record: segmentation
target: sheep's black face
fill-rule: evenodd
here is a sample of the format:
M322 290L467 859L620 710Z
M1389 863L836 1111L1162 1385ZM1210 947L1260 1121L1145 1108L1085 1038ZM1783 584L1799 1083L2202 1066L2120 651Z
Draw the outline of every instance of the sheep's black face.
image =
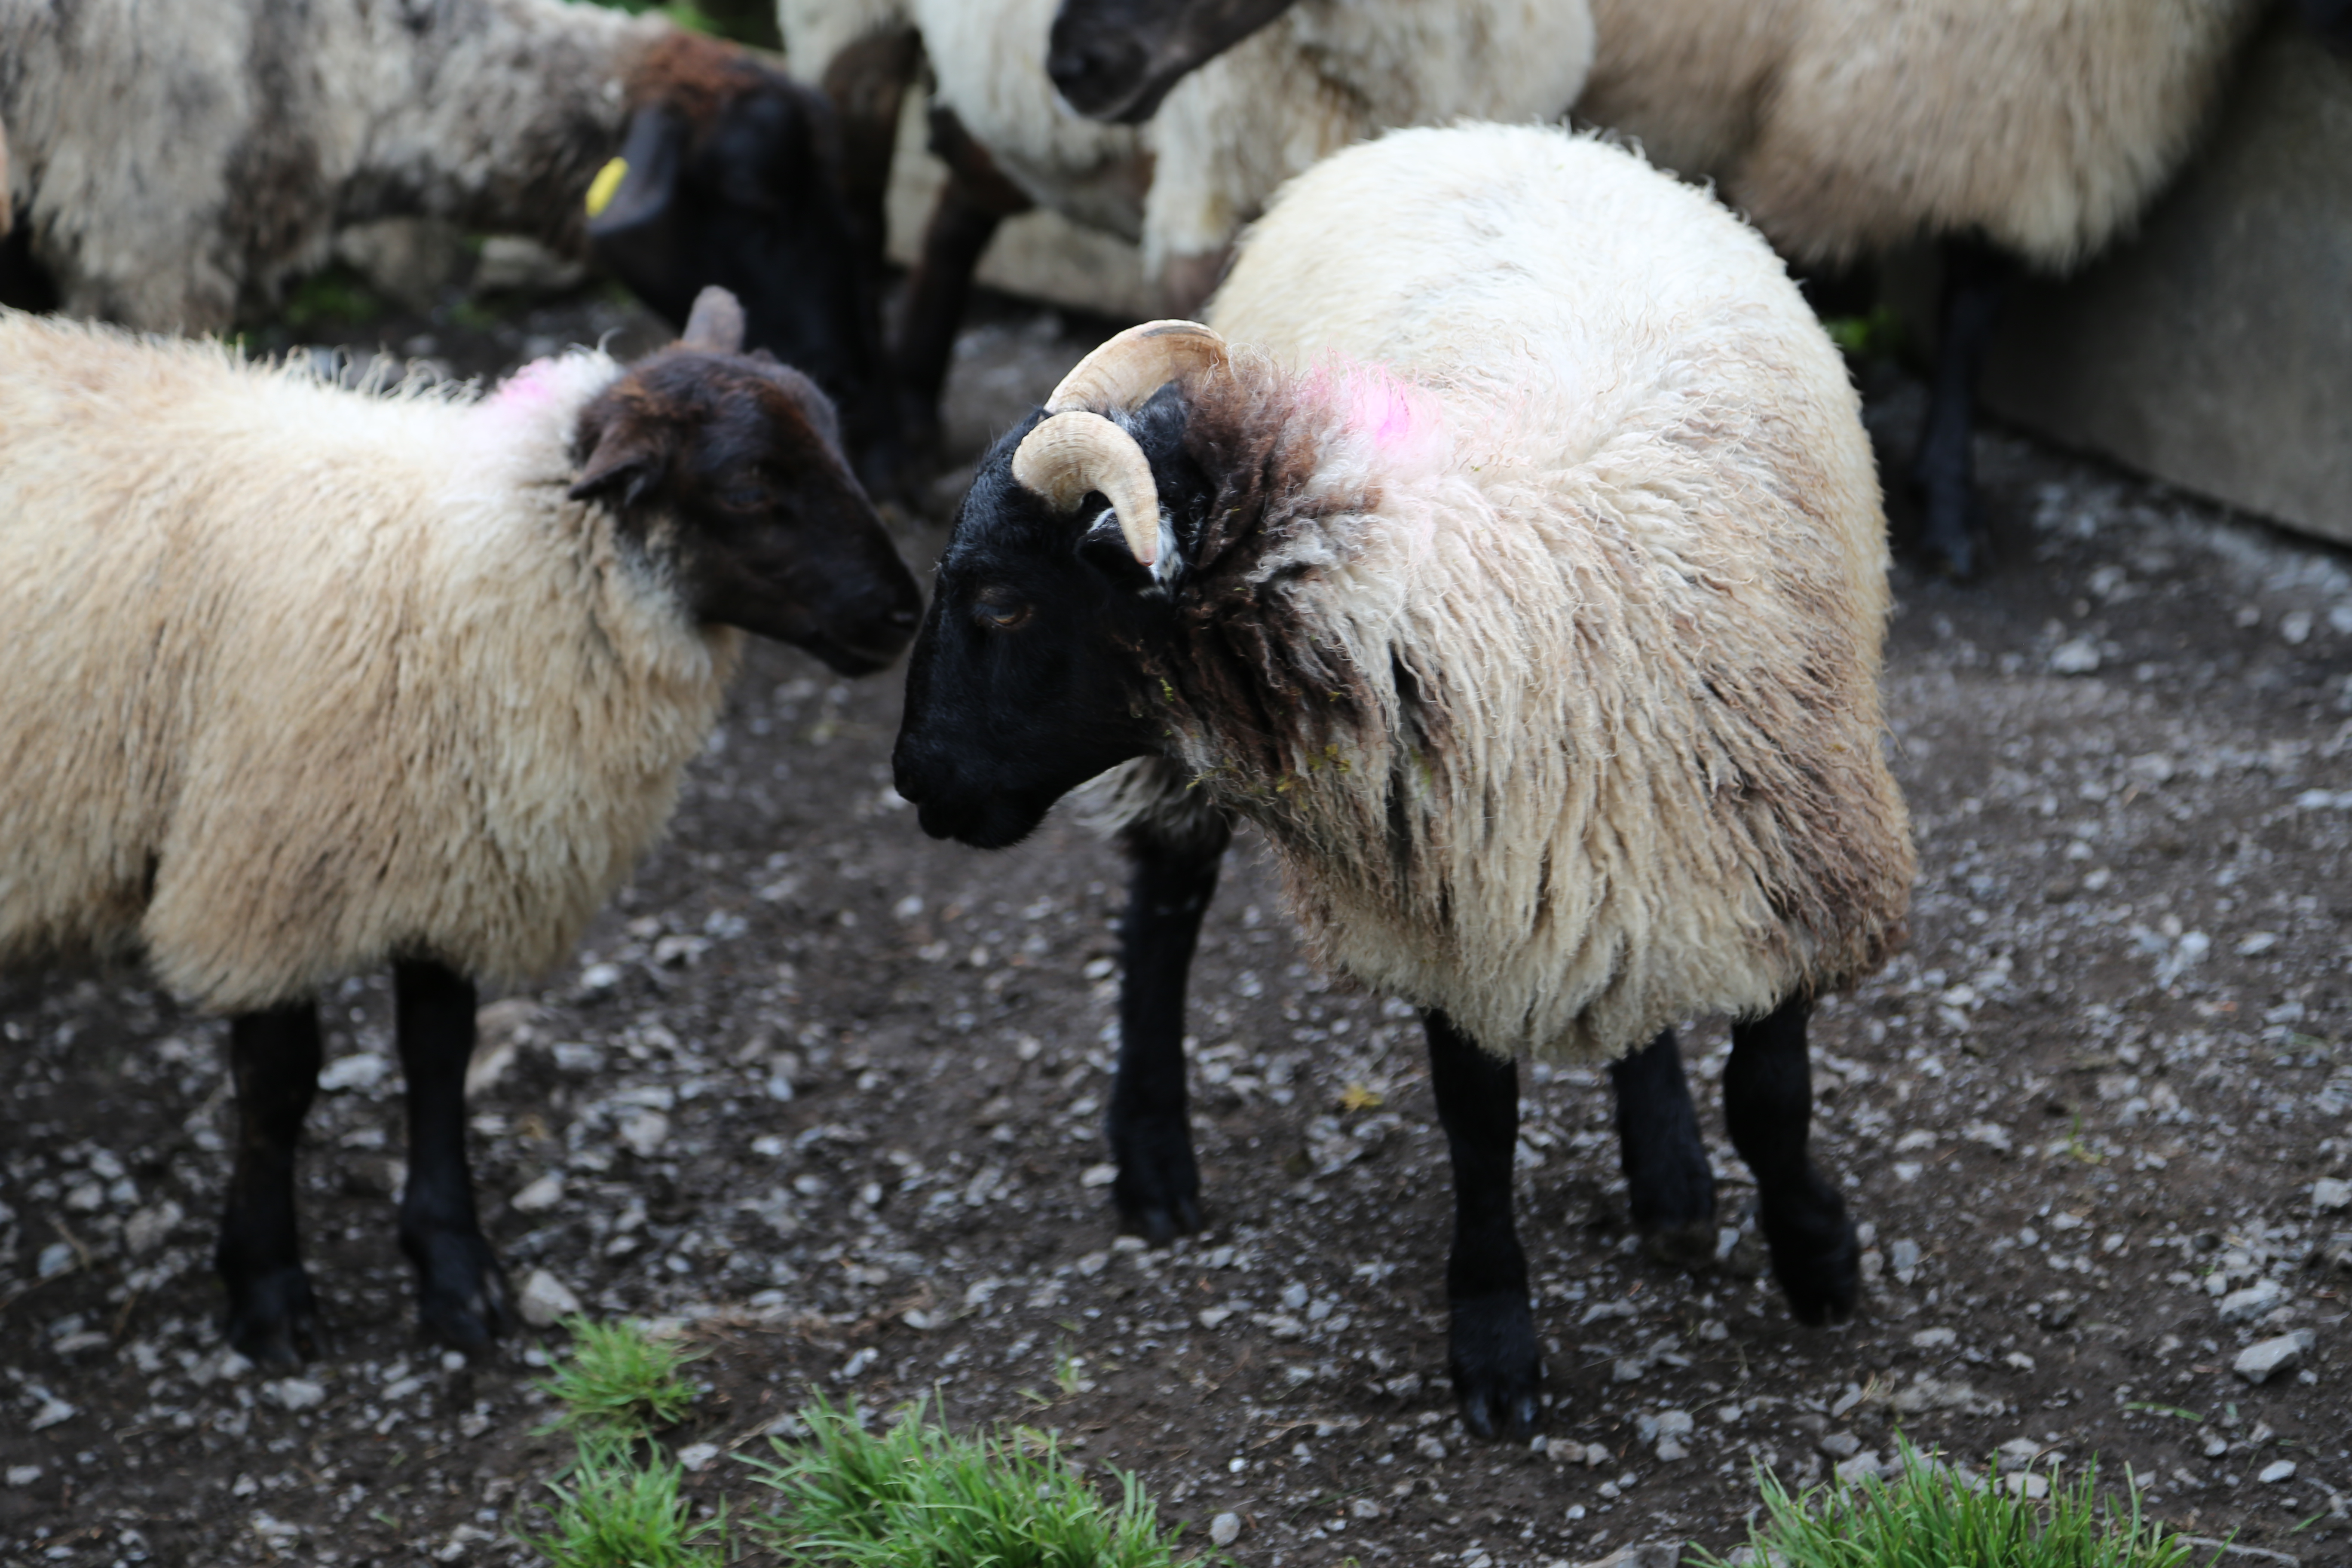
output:
M685 109L656 101L635 112L621 155L627 173L587 226L593 254L624 283L672 323L683 323L700 289L714 284L729 289L744 305L747 346L764 350L804 372L841 405L848 448L860 456L889 434L890 410L882 380L878 308L840 182L837 132L824 97L772 73L736 62L714 89L684 96Z
M2307 26L2329 47L2342 54L2352 54L2352 0L2299 0L2298 7Z
M1275 19L1296 0L1062 0L1049 36L1048 72L1064 97L1077 112L1098 120L1134 124L1149 120L1169 92L1186 74Z
M1117 763L1158 749L1164 729L1145 662L1170 640L1171 608L1116 536L1087 538L1087 522L1104 508L1100 496L1087 497L1076 515L1058 514L1012 479L1011 458L1035 416L997 443L965 499L909 662L905 714L893 758L897 789L918 806L925 832L985 848L1007 847L1028 835L1061 795ZM1181 408L1169 439L1145 442L1157 468L1181 429Z
M702 623L730 626L806 648L845 675L864 674L887 665L903 649L919 620L920 592L844 459L831 406L810 380L761 354L714 353L677 348L643 361L584 411L579 438L586 459L573 495L616 502L625 527L661 554L690 612Z

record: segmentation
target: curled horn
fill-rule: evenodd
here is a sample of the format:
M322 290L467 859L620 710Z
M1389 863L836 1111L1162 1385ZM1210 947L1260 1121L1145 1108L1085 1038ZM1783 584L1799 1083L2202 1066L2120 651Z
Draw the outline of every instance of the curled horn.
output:
M1072 510L1090 489L1106 495L1133 556L1164 584L1177 564L1175 541L1161 514L1148 459L1130 434L1093 409L1135 407L1169 382L1196 371L1226 369L1228 357L1223 338L1207 326L1186 321L1160 321L1128 329L1097 348L1064 378L1045 405L1049 416L1034 428L1016 451L1012 470L1017 483L1061 510Z
M1080 407L1136 407L1169 382L1202 369L1224 370L1230 359L1222 335L1203 324L1185 320L1160 320L1127 329L1093 350L1059 384L1045 405L1050 414Z
M1164 580L1174 561L1173 541L1162 541L1163 526L1149 461L1132 436L1105 416L1087 410L1067 410L1053 415L1034 428L1016 451L1012 469L1015 481L1061 511L1074 509L1090 489L1106 495L1134 558ZM1170 545L1163 564L1162 543Z

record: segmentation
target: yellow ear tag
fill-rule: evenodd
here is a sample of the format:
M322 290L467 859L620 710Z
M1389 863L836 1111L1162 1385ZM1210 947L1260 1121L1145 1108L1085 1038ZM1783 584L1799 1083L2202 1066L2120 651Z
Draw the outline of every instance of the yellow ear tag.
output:
M593 181L586 195L585 206L587 216L592 218L599 216L608 205L627 174L627 165L624 158L614 157L603 166Z

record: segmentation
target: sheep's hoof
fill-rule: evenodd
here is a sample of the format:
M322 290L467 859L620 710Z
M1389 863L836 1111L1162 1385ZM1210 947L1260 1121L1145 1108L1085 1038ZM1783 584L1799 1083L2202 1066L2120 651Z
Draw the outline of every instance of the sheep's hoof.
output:
M1920 548L1925 563L1931 571L1954 581L1967 581L1975 577L1979 564L1979 547L1972 533L1965 527L1954 531L1932 530L1920 541Z
M1860 1297L1859 1245L1856 1231L1841 1205L1832 1209L1779 1218L1768 1212L1763 1216L1763 1228L1769 1247L1774 1276L1783 1289L1792 1315L1801 1323L1815 1326L1845 1321L1853 1314Z
M321 1353L324 1339L316 1300L304 1268L299 1262L268 1270L229 1285L231 1302L222 1328L232 1349L260 1366L292 1367Z
M1118 1172L1112 1193L1121 1231L1140 1236L1151 1247L1164 1246L1179 1236L1199 1233L1202 1224L1197 1166L1190 1145L1189 1131L1180 1127L1173 1135L1155 1138L1140 1131L1118 1142L1134 1145L1118 1150Z
M1140 1236L1150 1247L1165 1246L1180 1236L1197 1234L1202 1229L1202 1212L1195 1193L1178 1193L1139 1202L1115 1189L1121 1232Z
M1457 1300L1452 1310L1450 1367L1465 1426L1480 1439L1530 1437L1541 1423L1538 1391L1543 1371L1528 1300L1522 1291Z
M1672 1268L1696 1272L1716 1263L1718 1237L1715 1219L1711 1215L1644 1232L1642 1246L1653 1259Z
M514 1326L511 1297L500 1266L486 1240L477 1234L444 1230L415 1242L404 1237L404 1247L419 1270L419 1309L421 1326L427 1336L461 1350L481 1350Z

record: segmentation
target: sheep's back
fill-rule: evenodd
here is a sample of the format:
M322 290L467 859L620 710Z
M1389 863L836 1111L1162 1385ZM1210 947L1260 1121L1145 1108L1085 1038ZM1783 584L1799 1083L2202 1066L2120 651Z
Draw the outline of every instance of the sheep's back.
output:
M1659 165L1712 180L1787 253L1806 261L1841 263L1927 234L1981 231L2042 266L2075 264L2128 226L2181 161L2215 93L2232 49L2259 11L2252 0L2037 0L2012 5L1975 0L1595 0L1601 46L1578 117L1640 139Z
M1196 69L1171 89L1149 129L1157 159L1143 222L1147 263L1156 270L1169 257L1213 254L1262 212L1281 184L1354 142L1392 128L1435 125L1464 118L1515 122L1555 120L1578 98L1594 51L1594 27L1588 0L1390 0L1377 4L1302 0L1276 20Z
M1187 760L1281 845L1300 915L1325 959L1370 984L1444 1008L1490 1047L1609 1056L1696 1012L1760 1013L1796 991L1837 986L1870 972L1901 939L1911 863L1904 810L1884 760L1876 677L1886 603L1884 530L1870 454L1845 370L1768 247L1713 203L1606 144L1542 131L1479 127L1397 134L1339 156L1290 186L1250 237L1211 313L1221 331L1291 366L1334 407L1381 410L1377 437L1345 417L1322 437L1317 510L1256 570L1282 591L1304 638L1325 649L1337 701L1367 718L1324 765L1308 753L1280 780L1224 777L1219 737L1203 733ZM1402 373L1400 392L1365 394L1363 377Z
M430 953L478 976L520 979L553 963L666 819L680 770L707 731L735 639L699 633L563 492L568 419L501 428L499 405L346 394L288 374L237 367L203 346L162 347L0 314L0 612L27 654L19 694L0 715L0 753L12 763L0 795L0 963L65 952L142 951L173 990L223 1011L267 1005L396 953Z

